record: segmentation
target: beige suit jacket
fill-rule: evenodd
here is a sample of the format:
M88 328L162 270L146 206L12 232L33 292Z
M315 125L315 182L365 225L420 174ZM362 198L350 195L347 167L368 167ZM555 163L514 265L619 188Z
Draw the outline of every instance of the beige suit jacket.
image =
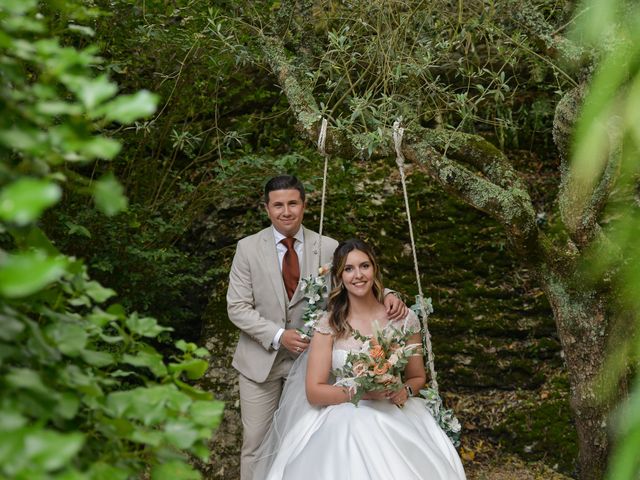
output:
M264 382L272 368L277 352L272 346L272 342L279 329L299 328L303 326L301 318L307 302L298 286L290 302L287 297L280 269L273 231L271 226L238 242L230 273L227 295L227 309L229 318L241 331L232 364L241 374L258 383ZM301 278L317 274L318 264L324 265L331 262L334 251L338 244L334 239L323 236L320 250L320 237L317 233L303 227L304 232L303 255L301 261ZM321 262L317 261L320 254Z

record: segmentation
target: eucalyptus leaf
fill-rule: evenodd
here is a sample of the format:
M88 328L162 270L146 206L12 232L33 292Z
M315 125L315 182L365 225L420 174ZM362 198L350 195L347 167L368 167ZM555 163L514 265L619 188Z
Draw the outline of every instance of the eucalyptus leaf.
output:
M26 225L38 219L44 210L58 202L61 196L61 190L59 186L50 181L42 179L24 177L2 189L0 193L0 217L2 220L20 225Z

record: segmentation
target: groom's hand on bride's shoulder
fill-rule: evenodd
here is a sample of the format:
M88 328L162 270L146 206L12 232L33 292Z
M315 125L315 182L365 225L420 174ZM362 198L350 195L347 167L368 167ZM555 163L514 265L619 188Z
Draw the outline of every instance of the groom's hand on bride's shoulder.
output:
M283 333L280 340L282 346L283 346L289 351L296 354L300 354L308 348L309 344L309 339L302 336L298 330L294 329L286 329Z
M404 319L407 315L409 310L405 303L403 302L395 292L388 292L384 298L384 304L388 318L394 321Z

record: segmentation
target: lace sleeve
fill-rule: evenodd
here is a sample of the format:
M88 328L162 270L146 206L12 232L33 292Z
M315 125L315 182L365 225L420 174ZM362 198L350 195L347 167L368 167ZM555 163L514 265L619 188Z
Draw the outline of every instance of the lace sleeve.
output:
M314 330L322 334L329 334L333 335L335 330L330 326L329 321L329 314L325 313L319 318L317 323L314 327Z
M421 331L421 326L418 318L415 313L410 309L405 319L400 322L402 322L403 329L406 331L411 331L417 333Z

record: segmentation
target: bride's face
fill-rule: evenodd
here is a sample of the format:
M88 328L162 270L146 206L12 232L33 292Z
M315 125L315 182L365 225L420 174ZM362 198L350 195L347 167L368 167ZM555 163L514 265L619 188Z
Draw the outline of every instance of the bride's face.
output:
M349 294L357 296L363 296L367 295L371 292L374 281L374 267L368 255L360 250L353 250L348 254L342 274L342 281Z

